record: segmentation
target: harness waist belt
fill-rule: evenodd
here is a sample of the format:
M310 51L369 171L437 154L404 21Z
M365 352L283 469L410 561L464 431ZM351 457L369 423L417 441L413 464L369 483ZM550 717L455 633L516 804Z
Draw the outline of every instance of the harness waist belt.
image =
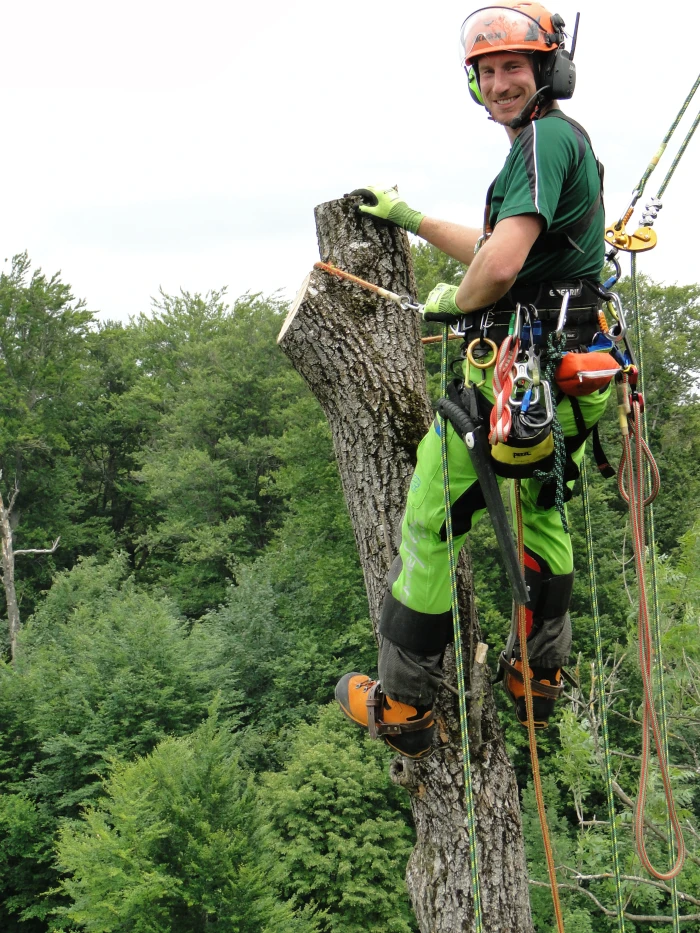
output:
M570 328L583 325L592 325L595 329L598 325L598 307L590 305L584 308L573 308L569 305L566 318L566 326ZM494 340L495 338L493 332L499 333L503 331L503 337L507 334L510 321L514 308L508 309L501 309L497 308L489 312L490 318L488 326L488 330ZM560 308L552 309L538 309L536 319L549 326L545 326L545 333L554 330L560 313ZM461 320L465 331L480 330L485 311L477 311L466 315Z
M564 291L570 291L569 313L575 309L597 309L604 301L601 287L593 281L581 279L571 281L533 283L513 286L493 307L493 311L513 311L518 303L525 306L532 305L539 311L539 320L548 320L541 312L551 311L558 315L561 305Z

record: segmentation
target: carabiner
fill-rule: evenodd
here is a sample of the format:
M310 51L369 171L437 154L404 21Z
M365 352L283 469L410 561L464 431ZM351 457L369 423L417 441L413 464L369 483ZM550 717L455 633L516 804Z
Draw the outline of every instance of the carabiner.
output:
M555 334L557 337L561 337L566 323L567 313L571 295L568 290L564 292L562 299L562 303L557 322Z
M468 360L471 365L480 370L484 370L494 367L498 353L498 346L491 340L482 336L475 339L468 345L466 355ZM476 345L485 345L491 350L492 356L486 362L482 362L475 359L473 355L473 350Z
M403 311L414 311L418 313L422 313L424 306L421 304L412 300L410 296L405 295L400 297L399 305Z
M609 304L613 305L612 311L616 319L616 323L609 329L609 335L617 343L621 342L625 337L627 330L627 325L621 299L617 293L611 292L608 298Z
M512 314L509 326L508 334L514 338L519 340L521 333L521 328L522 324L521 319L521 304L517 302L515 312Z

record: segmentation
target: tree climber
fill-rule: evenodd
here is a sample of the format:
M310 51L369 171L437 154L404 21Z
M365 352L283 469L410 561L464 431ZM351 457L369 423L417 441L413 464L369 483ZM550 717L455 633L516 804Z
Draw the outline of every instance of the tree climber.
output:
M572 97L576 71L564 46L563 20L535 2L508 0L502 4L479 9L463 22L460 46L472 98L485 107L490 119L504 127L511 144L510 154L488 193L483 230L434 219L409 208L395 190L369 187L352 193L361 197L360 212L409 230L470 268L459 286L440 284L429 295L424 312L461 319L468 340L477 336L465 361L464 384L452 390L461 399L470 390L488 424L494 397L492 364L496 348L524 321L521 346L529 349L528 365L544 368L554 352L551 336L556 329L567 360L581 360L599 337L600 279L604 260L602 171L584 129L564 115L555 101ZM443 653L452 636L451 603L441 464L441 422L437 418L420 444L402 526L400 550L390 572L379 624L378 682L356 672L345 675L336 686L336 697L344 713L406 757L423 758L432 752L434 727L432 708L442 677ZM528 649L536 726L545 728L561 689L561 669L568 660L572 638L568 609L573 585L573 555L562 507L554 507L555 480L533 474L546 463L551 466L552 436L529 432L522 402L513 415L522 439L512 432L500 444L491 436L492 465L498 474L522 477ZM611 388L612 371L607 379L592 380L573 396L557 390L555 412L566 443L565 499L570 497L588 435L603 413ZM473 523L486 512L484 498L462 438L447 424L448 452L455 551L460 550ZM512 635L501 659L505 684L521 724L526 722L522 668L518 638ZM538 418L546 408L546 385Z

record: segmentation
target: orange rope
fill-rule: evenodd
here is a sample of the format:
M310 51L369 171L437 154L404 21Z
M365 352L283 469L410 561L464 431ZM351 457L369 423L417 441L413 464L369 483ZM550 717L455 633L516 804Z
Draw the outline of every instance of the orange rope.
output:
M321 270L329 274L354 283L365 289L373 292L384 298L393 301L394 303L401 304L401 296L395 293L362 279L331 264L318 261L314 264L314 268Z
M564 933L563 919L559 897L555 865L546 815L537 750L537 743L534 722L532 692L528 657L526 611L524 605L517 605L519 635L523 680L527 715L527 726L534 787L541 830L552 894L553 903L558 933ZM515 508L517 528L517 540L518 552L521 568L524 566L524 542L522 512L520 494L520 481L515 479Z
M630 400L627 396L628 378L625 374L621 388L620 407L625 411L631 408L631 425L621 417L623 452L619 467L618 484L621 496L628 504L633 538L639 600L638 623L638 648L643 687L642 748L639 788L635 808L635 840L640 860L649 874L662 881L672 880L681 872L686 856L685 842L676 809L670 778L668 762L655 708L652 673L653 659L653 645L646 590L645 570L646 542L644 508L652 502L658 493L660 482L657 465L643 437L641 420L642 410L641 397L635 393ZM650 732L653 737L675 844L676 858L668 872L661 872L653 866L646 851L644 818L646 806L650 750ZM645 459L649 467L651 479L651 488L647 496L645 486ZM630 430L634 438L634 452L630 438Z
M421 338L421 344L430 344L439 342L443 339L441 335L437 335L435 336L429 336ZM448 340L464 340L464 334L458 334L450 333L448 336Z

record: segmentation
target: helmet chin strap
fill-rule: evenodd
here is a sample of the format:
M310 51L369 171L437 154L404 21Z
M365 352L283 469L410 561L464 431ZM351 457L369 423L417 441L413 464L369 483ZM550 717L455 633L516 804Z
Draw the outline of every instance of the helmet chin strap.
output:
M538 90L528 101L518 116L507 124L512 129L519 129L527 125L532 119L535 112L540 105L546 99L547 93L551 89L549 84Z

